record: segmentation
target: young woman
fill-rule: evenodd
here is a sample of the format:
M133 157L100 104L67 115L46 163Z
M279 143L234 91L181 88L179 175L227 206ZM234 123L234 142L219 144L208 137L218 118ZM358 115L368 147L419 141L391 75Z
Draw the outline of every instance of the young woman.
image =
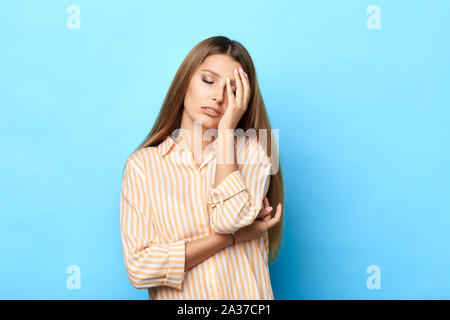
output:
M148 289L149 299L274 299L269 273L268 264L277 258L282 238L282 207L284 196L281 167L273 174L273 156L269 121L258 85L254 65L248 52L240 43L218 35L202 41L191 50L176 73L154 126L142 144L127 159L123 173L120 214L121 236L127 274L134 288ZM248 137L247 132L267 131L267 144L255 135ZM197 130L215 133L207 140ZM268 203L278 203L275 211ZM235 135L240 129L245 135Z

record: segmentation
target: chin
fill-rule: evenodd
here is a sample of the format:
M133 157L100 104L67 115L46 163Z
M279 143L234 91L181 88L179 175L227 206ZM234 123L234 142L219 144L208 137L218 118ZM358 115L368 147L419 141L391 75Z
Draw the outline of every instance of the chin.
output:
M212 118L206 115L205 117L198 117L200 118L196 121L202 122L202 126L207 129L217 129L218 127L219 122L221 118Z
M202 125L205 129L217 129L218 127L218 121L217 123L215 122L208 121L204 121L203 120Z

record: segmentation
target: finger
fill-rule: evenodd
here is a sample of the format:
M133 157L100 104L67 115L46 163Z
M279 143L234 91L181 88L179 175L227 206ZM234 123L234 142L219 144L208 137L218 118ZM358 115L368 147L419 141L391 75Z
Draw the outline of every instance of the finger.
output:
M238 68L234 68L235 81L236 89L236 100L237 104L241 107L243 106L243 100L242 102L243 94L243 87L240 74L238 70Z
M244 71L242 68L238 68L241 70L239 70L241 75L243 87L244 89L243 100L243 104L246 108L247 106L250 94L250 84L249 80L247 76L245 76Z
M267 208L262 208L264 209L261 209L257 216L257 218L263 218L267 215L269 214L272 209L267 210Z
M233 105L234 101L234 95L232 91L231 86L230 78L228 76L227 78L226 87L227 87L228 105L228 107L231 107Z
M272 216L268 215L264 217L263 222L267 222L270 221L271 217Z
M264 208L263 210L262 208L257 216L256 220L260 220L264 219L268 214L269 216L269 212L266 212L268 211Z
M264 210L260 210L260 211L257 216L257 218L259 218L263 217L264 213Z
M270 228L275 225L275 224L279 222L281 216L282 208L282 206L280 202L277 207L277 210L275 215L269 222L268 220L269 227L267 228Z
M264 207L266 207L270 206L269 203L267 196L266 198L265 196L263 201Z
M282 212L282 206L280 202L277 207L277 210L274 217L275 221L276 224L279 220L280 220Z
M260 215L257 217L257 220L262 220L266 218L267 216L271 216L270 215L269 213L265 213Z
M265 213L265 210L263 209L261 209L258 214L257 217L258 218L262 217Z

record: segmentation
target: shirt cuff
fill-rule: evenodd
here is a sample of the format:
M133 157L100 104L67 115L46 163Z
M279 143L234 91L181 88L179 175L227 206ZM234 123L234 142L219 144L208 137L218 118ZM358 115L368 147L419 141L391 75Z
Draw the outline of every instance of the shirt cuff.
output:
M226 200L247 189L244 183L241 175L239 170L235 170L226 177L216 188L212 188L208 196L208 202L213 208L219 203L221 203Z
M182 286L187 272L184 271L185 267L185 256L186 244L187 240L183 239L169 244L169 255L167 276L166 277L163 285L172 287L178 290L182 290Z

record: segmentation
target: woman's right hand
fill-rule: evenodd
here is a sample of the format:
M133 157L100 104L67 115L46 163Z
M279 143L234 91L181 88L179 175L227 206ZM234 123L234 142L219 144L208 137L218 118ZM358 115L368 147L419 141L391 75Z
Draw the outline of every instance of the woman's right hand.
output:
M256 220L260 221L264 219L273 209L269 204L267 196L265 196L263 202L264 208L260 210L260 211L257 217L256 216Z
M272 216L268 212L267 214L266 208L261 209L261 210L257 217L252 224L242 228L235 232L235 239L236 243L239 242L251 240L260 237L267 230L272 227L279 222L281 217L282 206L280 202L277 207L277 210L274 217L270 217ZM266 198L264 200L267 205L269 204ZM261 219L263 220L257 218L258 218L265 217Z

